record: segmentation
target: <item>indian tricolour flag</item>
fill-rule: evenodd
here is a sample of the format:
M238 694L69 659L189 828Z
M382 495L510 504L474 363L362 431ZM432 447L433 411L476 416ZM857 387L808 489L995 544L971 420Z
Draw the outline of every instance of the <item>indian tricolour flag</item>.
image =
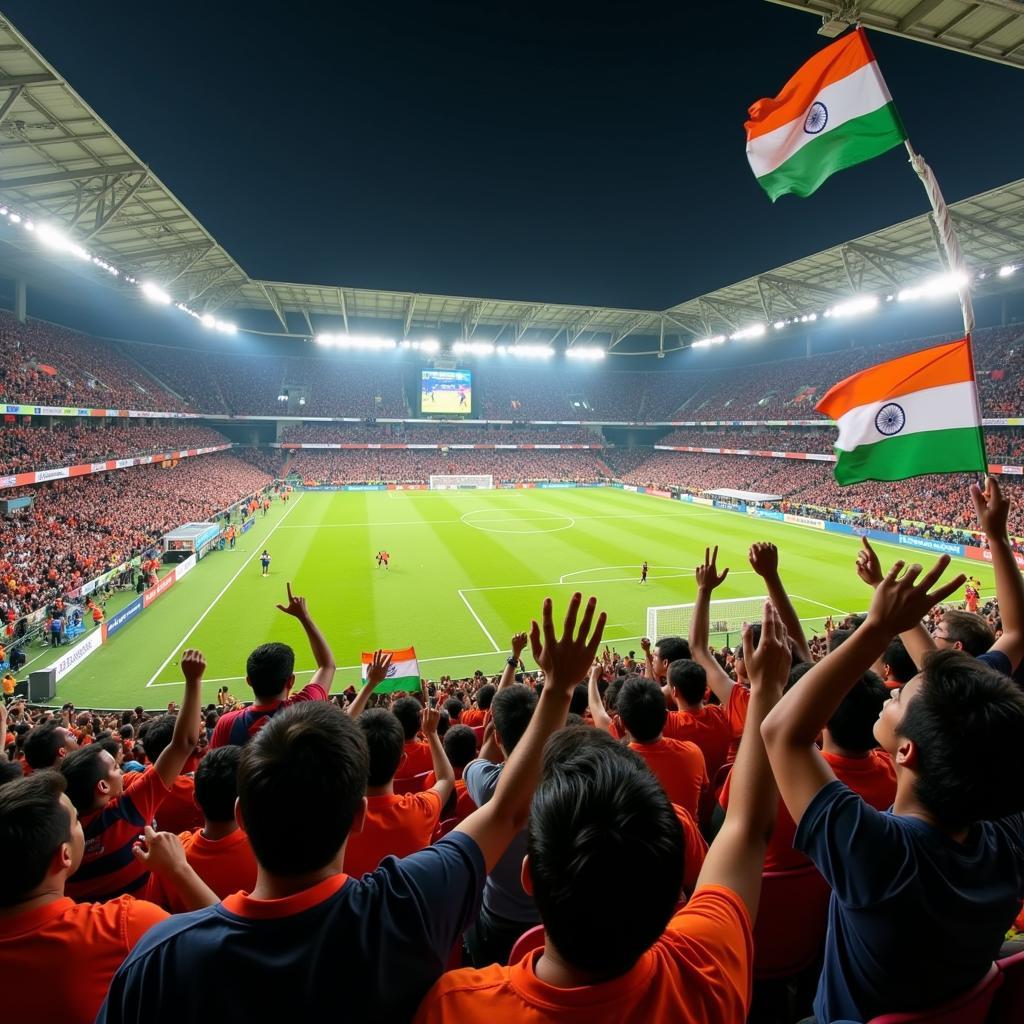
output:
M863 30L857 29L819 52L797 71L774 99L760 99L749 108L746 151L753 172L772 201L786 193L808 197L833 173L873 158L901 144L907 137Z
M386 679L377 686L374 692L419 691L421 681L417 659L413 646L405 649L384 651L393 657ZM362 666L361 676L365 684L369 666L373 658L373 652L362 652L361 658Z
M840 433L835 443L835 478L841 486L867 480L893 481L930 473L986 472L987 466L969 337L919 351L859 372L832 387L815 408L836 421Z

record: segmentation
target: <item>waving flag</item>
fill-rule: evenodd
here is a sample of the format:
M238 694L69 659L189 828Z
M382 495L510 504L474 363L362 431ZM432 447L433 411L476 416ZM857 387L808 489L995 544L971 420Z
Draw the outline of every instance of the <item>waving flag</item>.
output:
M414 648L410 647L405 649L384 651L393 656L388 672L387 678L376 687L374 692L419 691L421 681L418 664ZM373 658L372 652L362 652L361 658L362 666L361 676L365 684L369 666Z
M760 99L749 108L750 120L746 121L748 159L755 176L773 202L786 192L809 197L832 173L874 158L905 142L906 134L863 30L858 29L820 51L798 70L774 99Z
M862 371L833 386L815 408L835 420L840 432L835 444L835 479L841 486L868 480L898 480L925 474L988 470L969 338L918 351Z

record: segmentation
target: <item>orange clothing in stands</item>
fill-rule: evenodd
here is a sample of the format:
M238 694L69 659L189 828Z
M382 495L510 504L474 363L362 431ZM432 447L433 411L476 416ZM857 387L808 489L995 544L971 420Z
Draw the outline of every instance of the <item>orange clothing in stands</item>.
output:
M344 862L344 873L356 878L373 871L387 855L403 857L429 846L440 818L441 800L436 792L429 791L400 795L368 796L365 821L362 831L350 834L346 848Z
M703 753L694 743L660 738L652 743L644 744L632 742L629 747L643 758L659 781L671 801L696 816L702 790L708 783Z
M684 838L684 865L683 888L687 894L692 893L696 886L697 880L708 850L708 846L701 833L694 817L677 804L673 804L673 808L683 828Z
M400 779L407 779L420 774L431 771L433 766L429 743L413 740L405 743L403 749L406 758L396 773L395 778Z
M179 775L175 779L169 793L158 810L156 818L158 830L178 833L199 828L204 824L204 816L194 801L194 779L187 775ZM147 766L145 772L155 771L152 766Z
M704 754L707 774L712 779L727 760L732 737L731 725L724 709L719 705L704 706L699 712L683 711L670 711L662 734L664 738L694 742Z
M460 717L459 724L474 727L485 725L490 715L490 711L484 711L477 708L471 708L462 712Z
M200 878L222 899L239 891L252 892L256 883L258 866L246 833L240 828L220 840L211 840L204 837L202 828L189 832L182 832L179 837L185 850L186 860ZM170 892L164 887L165 904L174 914L188 910L176 892Z
M727 761L731 762L735 760L741 738L744 730L746 717L750 699L750 689L742 684L737 683L733 688L725 708L726 713L732 732Z

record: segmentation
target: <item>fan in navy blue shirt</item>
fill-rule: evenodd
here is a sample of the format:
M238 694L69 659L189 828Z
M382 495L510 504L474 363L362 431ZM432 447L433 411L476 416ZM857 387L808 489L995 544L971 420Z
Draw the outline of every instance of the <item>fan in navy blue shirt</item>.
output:
M581 597L571 598L561 639L555 638L550 599L543 602L543 631L533 622L531 637L534 654L545 673L545 685L527 731L511 755L493 798L437 843L404 859L386 857L377 870L359 879L346 876L342 867L349 833L362 827L369 758L363 732L351 718L329 703L303 701L277 714L245 747L238 773L238 814L260 867L253 893L237 893L207 910L176 917L151 930L116 973L97 1021L181 1024L185 1020L256 1020L309 1019L398 1022L410 1019L423 995L444 969L450 950L477 911L485 877L526 821L546 739L564 725L573 688L592 662L604 630L604 612L594 621L596 601L591 597L575 632ZM387 656L378 650L369 669L367 686L374 687L386 676Z
M945 1001L975 984L987 971L1024 897L1024 798L1016 781L1019 752L1024 744L1024 697L1012 681L963 651L933 653L921 673L886 702L875 728L875 738L892 755L897 773L897 796L891 812L877 812L838 781L814 744L818 733L856 679L882 654L891 638L918 624L929 609L963 585L963 576L936 587L950 559L944 555L929 572L898 562L876 588L869 615L852 636L804 675L765 720L762 731L781 794L798 827L795 845L812 858L833 889L824 965L814 1008L819 1024L837 1020L866 1021L881 1013L914 1010Z

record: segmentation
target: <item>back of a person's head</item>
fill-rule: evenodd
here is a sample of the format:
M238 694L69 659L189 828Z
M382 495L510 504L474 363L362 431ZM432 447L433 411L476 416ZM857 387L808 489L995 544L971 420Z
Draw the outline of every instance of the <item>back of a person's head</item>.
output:
M880 677L872 671L866 671L847 693L827 724L832 740L840 747L849 752L862 754L874 749L877 745L873 730L883 706L889 697L889 691Z
M422 707L418 701L411 697L402 697L392 705L391 712L399 721L403 730L405 741L414 740L420 727Z
M23 752L27 763L35 770L54 767L60 748L66 746L65 731L59 723L51 721L33 727L26 736L23 747Z
M528 727L538 700L535 690L530 687L514 685L496 693L491 709L495 731L505 752L510 754L522 737Z
M252 651L247 660L246 669L247 680L257 698L271 698L277 696L287 685L294 673L294 651L285 643L273 642L263 644Z
M17 763L4 759L0 759L0 786L24 778L24 774L21 768Z
M985 619L980 614L954 609L943 612L940 626L946 640L951 643L959 642L963 650L972 655L977 656L989 650L995 640L994 633Z
M663 730L667 719L667 709L664 696L660 687L655 680L639 676L634 676L627 679L619 692L617 700L617 710L622 722L634 740L640 743L649 743L657 739Z
M171 742L175 727L176 715L170 714L164 714L145 724L140 733L140 741L147 761L154 765L162 752Z
M0 906L14 906L40 885L58 848L71 839L71 820L68 810L59 800L65 788L63 777L56 771L43 770L0 787L0 861L3 865L4 884L0 886Z
M625 681L628 676L618 676L608 684L603 696L605 707L609 714L613 714L617 713L617 704L618 696Z
M476 736L470 727L463 725L455 725L450 728L444 737L443 746L449 761L454 768L463 768L476 757Z
M688 659L692 657L690 646L687 640L679 636L667 636L658 640L655 645L660 658L670 663L682 659Z
M707 679L705 669L695 661L688 659L678 659L670 664L667 676L668 682L684 702L691 705L696 705L704 699L707 689Z
M107 766L102 757L105 752L98 744L90 744L68 754L60 763L59 770L65 781L67 796L80 815L93 810L96 800L96 785L107 776Z
M489 683L482 685L476 696L477 706L482 711L486 711L490 709L496 690L494 684Z
M257 861L271 873L287 876L304 874L325 867L335 857L347 837L366 790L368 755L363 732L352 719L327 702L312 701L295 704L274 716L243 749L237 776L238 798L244 825Z
M405 735L397 718L389 711L382 709L369 709L357 717L356 722L364 736L368 753L368 776L367 781L369 786L382 786L390 782L399 768L404 750Z
M904 709L897 732L914 743L917 755L915 795L945 828L960 829L975 821L999 819L1024 808L1024 792L1019 785L1020 751L1024 749L1024 695L1013 681L963 651L939 651L928 657L921 684Z
M828 649L829 653L834 651L851 637L855 631L853 628L842 628L833 630L828 639Z
M227 745L208 751L200 761L194 775L194 787L195 799L207 821L220 823L233 821L237 790L237 775L243 747L235 745Z
M446 700L444 704L444 710L448 713L450 721L454 724L458 722L464 709L462 701L454 697Z
M569 713L581 715L587 710L589 701L588 688L585 683L580 683L575 686L570 699Z
M917 674L918 669L900 637L895 637L890 641L881 659L884 664L888 666L890 677L896 682L904 684L910 681Z
M662 934L680 897L684 867L684 850L681 824L660 784L638 755L615 741L608 733L587 727L564 729L547 742L542 777L532 800L527 841L533 896L550 942L570 965L605 979L624 974ZM619 907L612 915L603 901L594 899L612 877L618 880Z

